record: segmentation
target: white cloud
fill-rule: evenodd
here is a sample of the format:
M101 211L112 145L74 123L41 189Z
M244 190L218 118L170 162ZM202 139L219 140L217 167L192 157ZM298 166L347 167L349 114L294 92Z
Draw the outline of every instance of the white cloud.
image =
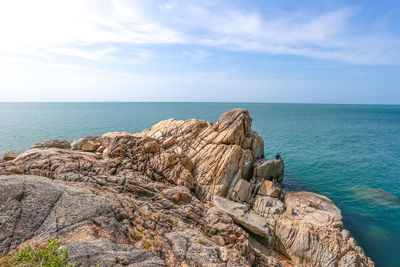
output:
M279 14L267 14L233 6L232 2L218 1L173 1L103 0L99 1L83 0L56 1L52 0L14 0L12 1L0 1L0 31L2 39L0 43L0 53L4 54L37 57L48 61L56 54L96 61L119 60L126 62L136 63L152 58L153 45L166 45L181 44L189 46L183 48L184 54L195 59L203 59L209 57L208 47L216 47L231 51L252 51L269 54L283 54L307 57L329 59L360 64L400 65L399 38L361 33L357 36L351 36L346 30L356 12L351 8L342 8L316 15L296 12ZM130 45L132 51L138 51L136 55L127 59L120 53L120 45Z
M67 54L84 58L97 60L104 53L104 49L94 52L89 49L78 48L77 45L107 45L111 43L148 44L167 44L184 42L183 38L177 32L150 19L142 14L136 2L119 0L102 1L103 6L100 1L80 0L59 1L47 0L32 1L28 0L0 1L0 32L2 36L2 42L0 42L0 52L11 54L28 54L33 56L44 55L49 51L53 53Z

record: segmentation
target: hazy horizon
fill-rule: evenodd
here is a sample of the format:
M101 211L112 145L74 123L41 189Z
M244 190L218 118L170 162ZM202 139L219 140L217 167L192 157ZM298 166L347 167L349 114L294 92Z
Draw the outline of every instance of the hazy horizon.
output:
M290 102L252 102L230 101L0 101L0 103L197 103L201 104L207 103L236 104L234 103L241 104L282 104L315 105L364 105L369 106L367 105L376 106L399 106L400 104L393 104L371 103L322 103Z

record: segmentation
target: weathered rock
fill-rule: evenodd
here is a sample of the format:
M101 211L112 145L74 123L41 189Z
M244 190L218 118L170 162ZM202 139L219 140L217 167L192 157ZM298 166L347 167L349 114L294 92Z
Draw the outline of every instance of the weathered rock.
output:
M105 146L99 146L96 151L96 152L103 153L106 148Z
M5 161L9 161L14 160L17 156L18 158L19 153L13 152L6 152L3 156L3 160Z
M206 214L204 204L192 197L182 195L191 193L183 187L177 187L181 195L179 199L172 197L172 202L162 196L169 195L167 185L160 183L140 183L140 176L123 181L105 179L96 181L102 183L102 188L89 183L66 183L35 176L0 176L0 212L2 216L0 222L0 257L28 240L40 242L57 237L70 253L70 257L73 262L80 261L85 266L94 266L102 261L104 266L179 266L183 264L190 266L224 266L223 262L229 262L230 266L251 266L254 256L251 246L247 241L247 233L235 225L230 218L226 219L217 210L211 210ZM223 221L228 231L217 232L220 238L212 238L215 232L213 225ZM225 245L224 249L230 255L229 259L219 256L219 249ZM204 220L208 216L216 216L218 221L208 222ZM119 188L122 183L125 192L115 192L112 188ZM210 229L205 234L201 229ZM165 188L162 194L158 191ZM231 235L236 239L230 239Z
M266 196L258 195L255 200L253 207L254 211L260 215L265 217L269 215L270 214L279 214L283 213L285 208L284 205L279 199L268 196Z
M264 142L257 132L251 130L251 118L246 110L236 109L224 113L216 124L196 119L181 121L172 119L163 121L140 133L116 132L82 138L71 143L72 150L67 149L65 143L57 141L46 142L19 155L11 161L0 160L0 257L23 243L34 241L41 242L56 237L69 249L71 258L82 261L84 265L93 265L102 260L106 266L236 266L373 266L373 262L367 258L348 231L344 230L339 210L328 198L307 192L292 192L285 195L284 190L280 190L284 169L283 160L264 160ZM274 182L261 182L272 175ZM259 242L252 241L251 236L256 237ZM26 174L22 176L12 175L17 173ZM247 229L247 233L237 224Z
M235 186L234 187L231 194L231 199L239 202L243 202L247 201L250 191L250 183L243 179L239 179Z
M235 222L244 227L253 233L260 236L264 237L270 234L270 230L266 226L264 217L257 214L247 206L215 195L214 199L214 203L215 207L222 211L226 212Z
M82 147L81 149L82 151L93 152L97 150L100 146L100 144L89 141L82 143Z
M274 182L275 181L279 182L283 179L284 169L284 164L282 159L278 160L274 159L270 160L266 160L262 159L262 160L257 161L254 166L254 171L253 176L259 178L266 178L264 179L272 178Z
M175 141L174 145L163 149L172 150L178 155L185 154L191 161L194 167L194 178L197 182L196 191L196 195L203 199L211 200L213 195L227 196L231 188L233 180L243 174L248 176L253 160L263 156L264 149L262 139L256 132L250 129L251 123L251 119L247 111L242 109L235 109L224 113L215 125L205 121L192 119L185 121L180 121L172 119L160 122L155 125L150 129L143 131L140 135L157 139L158 143L162 144L173 137Z
M43 142L35 144L32 148L51 148L68 149L69 151L70 147L70 143L64 140L48 140Z
M237 145L242 146L245 140L246 136L250 131L252 120L247 110L239 109L234 109L223 114L215 125L215 129L218 131L218 135L216 137L214 141L219 144L233 144Z
M285 200L285 205L288 211L293 218L300 220L305 223L316 226L321 226L342 228L343 226L341 212L331 200L324 196L309 192L291 192L286 195Z
M159 144L155 141L150 141L152 142L148 142L144 144L144 148L145 152L152 153L154 153L159 152L160 148Z
M175 138L171 136L172 137L167 138L162 144L162 146L165 150L166 149L170 147L176 143L176 142Z
M144 249L133 248L127 249L121 246L102 240L98 240L88 241L82 240L74 242L68 243L65 247L69 252L71 262L78 263L79 261L79 266L96 266L102 262L101 266L113 266L120 267L124 266L139 267L157 267L166 266L165 262L155 256L150 252Z
M262 182L258 192L259 195L274 197L278 197L281 191L282 190L278 187L276 187L272 181L268 181L266 180Z

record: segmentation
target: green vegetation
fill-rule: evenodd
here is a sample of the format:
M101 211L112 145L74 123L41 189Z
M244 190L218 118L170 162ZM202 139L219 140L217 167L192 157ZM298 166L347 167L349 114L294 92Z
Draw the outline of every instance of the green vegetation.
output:
M151 244L149 243L145 243L143 246L144 249L149 250L151 246Z
M174 226L178 226L179 222L179 220L178 219L174 219L173 222L173 223Z
M199 239L198 242L199 244L204 245L205 245L205 241L203 239Z
M140 240L142 237L142 233L137 231L135 236L135 240Z
M19 250L17 250L6 256L0 259L0 266L5 267L17 266L24 267L34 267L38 266L43 267L71 267L78 266L79 262L74 264L69 262L69 257L68 252L65 248L60 250L60 245L58 239L47 241L46 245L38 246L29 246Z

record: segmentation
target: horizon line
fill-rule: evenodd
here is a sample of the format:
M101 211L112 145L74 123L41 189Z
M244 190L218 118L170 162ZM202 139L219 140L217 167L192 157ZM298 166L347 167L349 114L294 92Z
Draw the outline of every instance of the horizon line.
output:
M252 102L244 101L246 102L234 101L177 101L0 101L0 103L57 103L61 103L59 104L66 103L199 103L199 104L203 103L226 104L287 104L310 105L363 105L386 106L400 106L400 103L396 104L374 103L340 103L318 102L309 102L311 103L303 102Z

